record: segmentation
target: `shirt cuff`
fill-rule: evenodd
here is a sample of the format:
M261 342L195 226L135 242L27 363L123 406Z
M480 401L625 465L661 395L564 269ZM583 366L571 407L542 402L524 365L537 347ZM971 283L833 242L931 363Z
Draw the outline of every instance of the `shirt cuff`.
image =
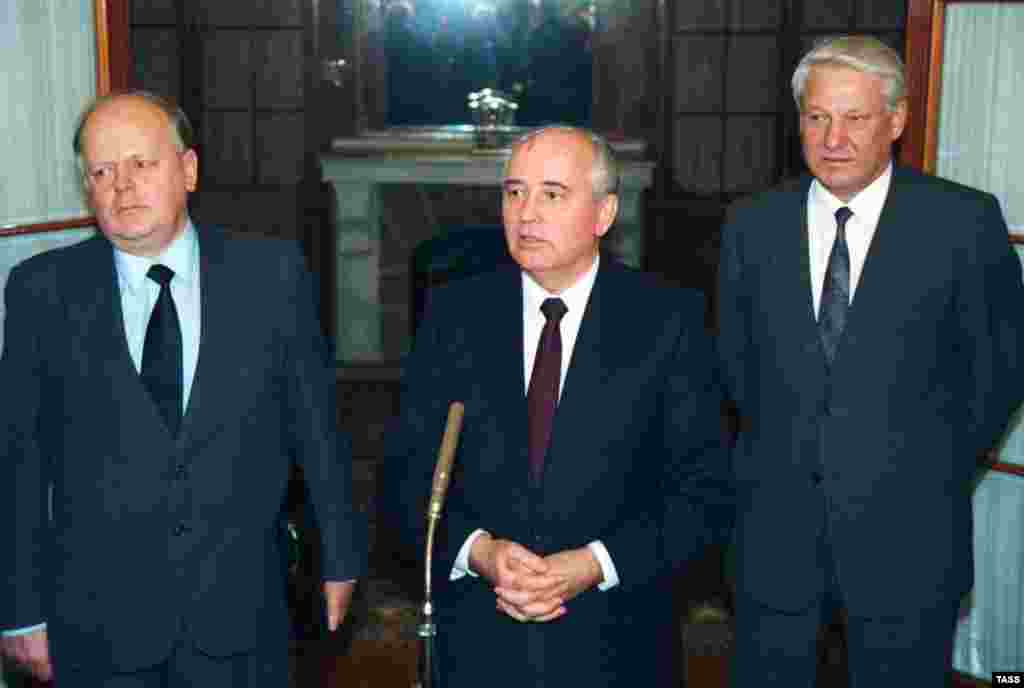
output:
M486 534L486 530L478 529L472 532L459 550L448 580L455 581L467 575L478 578L478 574L474 572L470 569L469 558L472 546L480 536Z
M598 584L598 589L602 591L606 591L615 587L619 584L620 580L613 562L606 548L601 541L597 540L588 544L588 547L599 563L603 576L603 581Z
M33 626L3 631L0 635L4 637L14 637L28 634L36 631L46 629L46 623L42 623Z

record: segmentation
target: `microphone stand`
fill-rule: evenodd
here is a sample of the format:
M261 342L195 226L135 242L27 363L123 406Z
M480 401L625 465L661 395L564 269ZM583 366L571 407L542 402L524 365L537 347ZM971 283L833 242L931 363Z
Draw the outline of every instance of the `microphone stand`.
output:
M439 688L440 678L435 655L434 640L436 633L436 626L433 619L432 582L432 562L434 535L441 513L451 473L464 413L464 405L460 402L451 402L444 433L438 453L427 512L427 526L425 548L425 565L424 574L425 592L420 621L417 628L417 635L421 640L421 649L418 666L419 688Z

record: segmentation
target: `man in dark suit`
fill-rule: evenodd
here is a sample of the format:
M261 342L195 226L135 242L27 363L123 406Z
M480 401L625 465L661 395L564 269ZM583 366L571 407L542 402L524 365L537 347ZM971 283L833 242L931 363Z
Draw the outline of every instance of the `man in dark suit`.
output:
M735 685L799 687L814 684L816 633L824 614L844 609L851 687L947 684L951 662L951 642L959 601L972 585L971 486L979 455L997 442L1008 418L1021 399L1021 271L996 200L991 195L892 165L891 148L903 131L907 109L902 62L894 51L873 38L843 37L820 44L804 57L793 77L804 154L812 175L734 207L724 227L718 302L719 340L728 387L741 419L733 463L737 484Z
M193 226L185 202L198 183L198 162L186 116L172 103L152 94L135 92L99 98L83 115L75 140L86 192L102 236L27 260L12 271L6 291L5 343L0 371L0 484L3 519L13 534L10 557L0 563L0 629L5 629L2 648L41 679L53 675L62 687L286 686L288 631L280 518L291 459L302 467L322 533L324 589L330 628L342 620L362 564L364 543L352 510L349 449L336 433L333 371L315 313L311 279L295 246L284 241L231 239L215 228Z
M618 173L612 152L603 140L583 130L555 126L532 133L515 145L503 181L503 217L508 250L518 265L453 283L434 294L406 367L400 417L386 456L408 535L422 535L425 496L429 490L434 452L450 401L463 401L466 409L461 442L434 561L440 666L445 686L668 686L671 662L678 656L667 574L728 525L732 499L720 440L719 391L703 322L703 301L697 294L669 288L598 253L599 240L611 226L616 214Z

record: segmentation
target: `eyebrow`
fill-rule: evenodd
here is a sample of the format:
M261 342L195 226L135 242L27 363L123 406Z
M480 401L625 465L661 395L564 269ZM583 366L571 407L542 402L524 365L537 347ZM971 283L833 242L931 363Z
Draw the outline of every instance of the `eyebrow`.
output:
M555 188L566 192L570 191L570 187L567 185L561 182L550 180L546 180L541 182L540 186L546 188ZM507 179L502 184L503 188L507 189L513 187L527 186L525 181L518 179Z

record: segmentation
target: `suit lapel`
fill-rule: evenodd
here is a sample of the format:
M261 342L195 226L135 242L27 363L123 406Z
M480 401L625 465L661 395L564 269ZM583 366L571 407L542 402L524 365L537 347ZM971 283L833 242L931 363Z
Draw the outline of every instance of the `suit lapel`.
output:
M608 257L604 255L582 319L553 423L551 437L545 463L543 486L547 488L558 484L564 465L558 465L558 459L571 461L573 456L571 449L576 437L594 422L594 409L600 398L609 372L630 365L632 352L621 347L620 343L629 340L622 337L621 332L615 332L614 300L620 296L614 293L613 272L618 268L611 265Z
M110 402L117 406L125 424L138 427L147 424L160 427L166 433L166 427L156 407L142 383L130 353L125 330L121 295L114 259L114 251L108 240L102 237L96 237L81 244L85 253L70 281L63 290L68 307L68 316L72 326L73 342L81 342L78 354L85 360L94 361L95 373L104 379L103 389L108 390Z
M906 276L908 266L907 260L913 256L916 238L911 230L915 223L914 210L915 204L906 202L907 191L902 174L894 167L891 184L874 234L866 256L837 354L837 363L844 359L843 353L845 348L847 359L856 349L856 340L869 325L860 325L861 322L877 323L879 314L892 306L891 290Z
M798 244L799 268L797 272L800 279L800 289L803 297L800 302L807 318L814 326L817 333L817 319L814 308L809 251L809 221L807 207L807 196L810 182L809 178L801 183L799 192L794 195L791 200L797 205L799 221L797 240ZM787 216L792 217L794 213L787 213Z
M485 306L495 313L510 313L512 317L497 317L489 320L483 329L485 341L483 350L490 352L488 359L478 372L486 372L489 378L480 385L481 393L486 395L498 412L498 422L502 424L509 460L506 465L512 473L508 477L514 484L527 485L529 481L528 464L528 428L525 379L523 370L524 344L522 274L518 268L502 271L495 301Z
M761 287L769 291L784 285L785 292L781 296L781 309L777 312L786 314L780 324L792 323L795 328L794 333L800 346L809 354L820 357L821 363L825 364L825 354L821 342L813 300L809 250L809 222L807 208L807 199L812 177L805 175L785 189L789 192L782 197L785 207L781 208L778 216L786 223L792 222L791 218L800 218L783 234L787 245L780 245L776 251L769 241L762 245L774 253L771 263L778 268L762 279ZM797 304L795 310L788 304Z
M225 238L219 230L197 227L200 257L200 341L197 365L179 438L180 445L208 434L215 428L210 423L223 415L215 413L205 413L206 409L222 408L230 402L228 385L217 385L218 370L230 370L232 358L230 319L225 316L231 312L234 285L224 269Z

